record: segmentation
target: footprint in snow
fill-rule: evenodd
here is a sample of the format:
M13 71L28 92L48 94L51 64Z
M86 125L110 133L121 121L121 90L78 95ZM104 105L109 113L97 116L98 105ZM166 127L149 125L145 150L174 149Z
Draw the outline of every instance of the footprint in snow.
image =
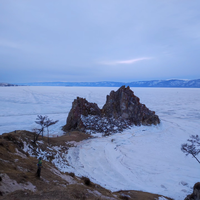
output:
M167 189L164 185L161 185L162 188Z
M180 185L187 186L188 188L188 183L187 183L183 181L182 181L178 184Z

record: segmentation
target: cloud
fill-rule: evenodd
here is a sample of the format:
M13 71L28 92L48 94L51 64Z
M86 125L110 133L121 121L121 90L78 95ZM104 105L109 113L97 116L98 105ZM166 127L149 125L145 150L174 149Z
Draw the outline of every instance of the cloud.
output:
M17 43L3 39L0 39L0 48L1 46L6 47L13 48L17 49L20 48L20 45Z
M133 64L140 61L152 59L152 57L141 57L143 58L139 58L127 60L123 60L119 61L121 60L115 61L107 61L101 62L101 64L108 65L112 65L127 64Z

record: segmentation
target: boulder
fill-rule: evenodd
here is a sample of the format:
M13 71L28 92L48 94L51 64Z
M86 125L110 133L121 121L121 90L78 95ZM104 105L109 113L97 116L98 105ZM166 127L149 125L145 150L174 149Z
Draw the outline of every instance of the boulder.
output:
M134 95L133 91L129 87L121 86L116 92L111 90L110 95L107 95L107 99L105 104L101 110L96 103L90 103L85 99L77 97L72 104L72 108L69 113L66 124L63 128L64 131L70 131L74 130L90 132L99 132L107 134L118 132L122 132L124 129L128 128L133 125L152 125L152 124L156 125L160 123L159 117L155 113L154 111L150 111L145 105L140 103L140 99Z
M194 185L193 189L193 193L192 194L187 196L185 199L186 200L200 200L200 182L198 182Z

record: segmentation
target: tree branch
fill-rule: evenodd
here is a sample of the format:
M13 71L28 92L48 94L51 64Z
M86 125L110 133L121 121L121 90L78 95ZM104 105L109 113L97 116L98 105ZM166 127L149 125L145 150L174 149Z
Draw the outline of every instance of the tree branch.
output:
M196 156L191 153L192 156L200 163L200 162Z

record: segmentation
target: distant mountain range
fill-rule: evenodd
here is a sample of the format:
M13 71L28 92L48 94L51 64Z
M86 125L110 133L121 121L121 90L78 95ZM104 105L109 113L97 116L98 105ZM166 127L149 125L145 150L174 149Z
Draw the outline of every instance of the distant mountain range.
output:
M160 80L144 81L128 82L130 83L122 82L112 82L108 81L96 82L42 82L22 83L11 84L5 83L0 83L0 86L18 86L16 85L23 86L66 86L73 87L71 86L84 87L119 87L123 85L133 87L173 87L192 88L200 88L200 79L190 80L186 80L172 79L170 80Z
M19 85L38 86L75 86L94 87L119 87L123 85L129 86L132 87L179 87L196 88L200 88L200 79L192 80L183 80L174 79L170 80L158 80L146 81L128 82L130 83L122 82L112 82L108 81L96 82L37 82L22 84L17 84Z
M18 86L14 84L4 83L0 83L0 86Z

